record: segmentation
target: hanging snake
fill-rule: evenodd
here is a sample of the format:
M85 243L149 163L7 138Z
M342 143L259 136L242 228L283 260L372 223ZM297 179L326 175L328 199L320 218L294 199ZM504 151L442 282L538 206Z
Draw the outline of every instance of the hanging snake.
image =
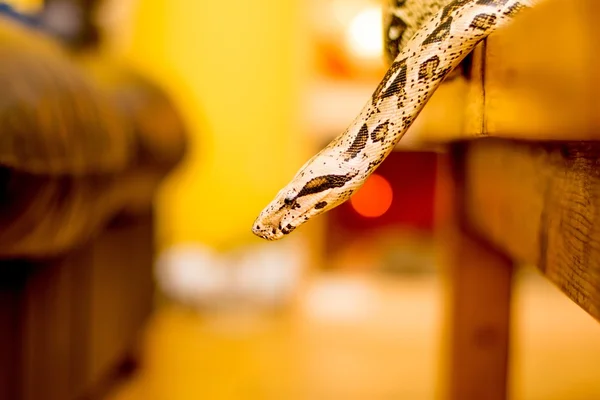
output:
M475 46L493 32L510 22L520 12L532 6L536 0L397 0L388 22L387 43L389 53L397 56L365 106L347 129L307 162L301 168L289 184L279 191L275 198L260 214L253 224L252 232L263 239L276 240L288 234L310 219L343 203L351 197L389 154L408 129L442 81L472 51Z

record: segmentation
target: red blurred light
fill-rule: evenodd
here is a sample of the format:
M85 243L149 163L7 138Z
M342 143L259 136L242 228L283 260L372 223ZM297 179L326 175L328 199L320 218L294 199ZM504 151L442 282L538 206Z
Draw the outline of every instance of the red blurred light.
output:
M390 209L393 198L393 190L391 184L383 176L373 173L355 195L350 200L352 207L359 215L369 218L374 218L382 216Z

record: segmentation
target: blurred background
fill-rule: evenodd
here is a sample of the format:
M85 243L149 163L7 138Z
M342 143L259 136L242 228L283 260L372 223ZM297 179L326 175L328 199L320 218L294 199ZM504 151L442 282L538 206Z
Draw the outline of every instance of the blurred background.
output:
M118 184L126 193L151 193L151 237L153 257L137 258L138 234L125 233L110 242L112 247L94 246L96 256L111 252L110 265L120 265L113 275L102 277L96 300L103 319L56 335L64 342L79 341L81 331L102 342L90 355L90 386L104 386L101 397L111 400L264 399L437 399L443 394L445 282L439 267L434 234L437 153L418 149L394 152L352 200L299 229L283 241L268 243L251 235L253 219L310 156L348 126L385 73L381 0L270 1L112 0L14 0L1 3L12 17L36 16L24 23L59 42L69 61L109 87L129 114L135 114L130 148L147 149L147 166L167 160L173 165L146 181L136 175ZM511 400L586 399L600 398L600 372L593 361L600 359L600 326L529 266L517 270L513 308L510 386ZM116 79L113 65L154 85L166 101L135 100L152 91L124 91L139 80ZM71 364L65 386L71 386L88 360ZM128 229L132 216L118 220L110 216L110 229ZM74 271L67 273L75 286L96 285L93 273L81 284ZM127 347L135 349L124 367L117 356ZM108 333L108 324L132 327L125 333ZM38 381L58 385L60 371ZM116 350L107 350L132 332L137 332ZM165 114L160 101L168 102L173 111ZM129 281L118 275L132 266ZM50 305L61 290L41 301ZM73 316L74 296L65 302ZM60 365L49 362L44 368L61 370ZM106 372L120 365L116 376ZM34 344L29 361L37 357ZM134 312L126 307L139 301ZM122 261L113 249L126 255Z

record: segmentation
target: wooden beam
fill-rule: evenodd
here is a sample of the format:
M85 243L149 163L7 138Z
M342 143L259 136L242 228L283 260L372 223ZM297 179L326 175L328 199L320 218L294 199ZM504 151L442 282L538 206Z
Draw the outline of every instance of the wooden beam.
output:
M436 215L439 226L438 233L443 244L440 263L446 286L446 324L445 347L447 348L444 371L449 371L443 383L445 393L443 397L452 400L504 400L507 396L507 381L509 346L511 285L512 281L512 260L463 228L458 212L464 190L464 179L458 168L451 164L448 153L439 156L438 190Z
M464 217L467 225L516 260L535 265L570 298L599 321L600 314L600 143L589 142L540 144L516 142L496 139L483 139L465 144L464 161L464 177L465 181L463 203Z
M471 59L469 80L462 77L443 83L433 96L404 138L399 143L398 148L428 148L443 143L486 136L525 140L600 140L600 101L596 101L600 88L600 27L597 22L600 12L600 0L541 0L535 7L522 13L512 23L493 34L475 49Z
M484 69L484 90L469 100L475 102L480 101L479 96L483 96L485 125L481 133L489 136L530 140L600 140L600 102L595 100L600 88L600 27L598 23L600 4L597 0L543 0L533 9L523 13L511 25L487 39L485 60L475 60L474 70ZM476 137L478 131L464 132Z

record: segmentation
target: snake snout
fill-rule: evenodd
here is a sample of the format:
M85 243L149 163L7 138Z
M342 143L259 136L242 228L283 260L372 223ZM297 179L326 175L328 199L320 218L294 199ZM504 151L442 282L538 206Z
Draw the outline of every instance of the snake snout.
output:
M267 240L272 241L280 239L283 235L283 233L279 230L275 228L273 228L263 227L259 225L255 225L252 230L253 233L257 236L263 239Z
M261 217L263 216L259 216L254 223L252 229L253 234L263 239L269 240L271 241L279 239L284 235L281 229L279 229L280 224L269 220Z

